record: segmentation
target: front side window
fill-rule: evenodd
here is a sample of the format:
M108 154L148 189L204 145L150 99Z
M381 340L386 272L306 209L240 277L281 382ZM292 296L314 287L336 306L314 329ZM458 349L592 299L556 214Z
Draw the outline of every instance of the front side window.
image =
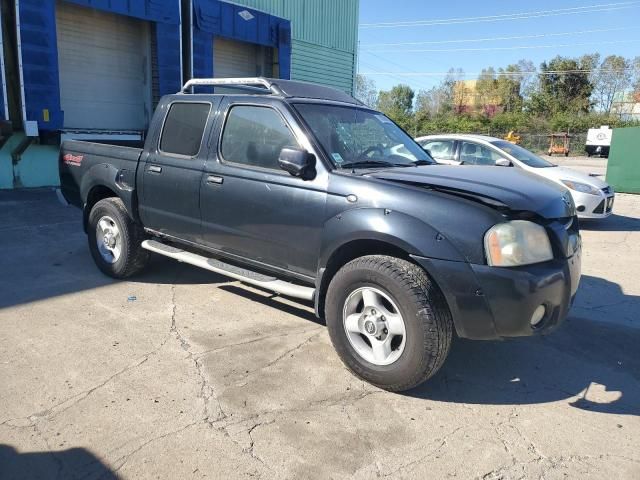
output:
M257 167L273 169L279 169L278 161L281 150L285 147L298 147L298 142L280 114L273 109L268 107L238 105L231 108L228 114L221 140L221 153L224 161Z
M434 161L417 143L383 114L373 111L360 108L315 104L296 104L295 108L300 113L331 160L338 168L364 168L394 166L413 166L422 162L430 164Z
M170 107L164 125L160 141L160 150L165 153L187 156L194 156L198 154L200 147L207 120L211 106L207 103L173 103Z
M509 154L530 167L537 168L542 168L555 167L556 165L541 158L524 148L509 142L500 140L492 142L493 145Z
M421 143L425 149L434 159L441 160L454 160L454 140L436 140L434 141L429 141Z

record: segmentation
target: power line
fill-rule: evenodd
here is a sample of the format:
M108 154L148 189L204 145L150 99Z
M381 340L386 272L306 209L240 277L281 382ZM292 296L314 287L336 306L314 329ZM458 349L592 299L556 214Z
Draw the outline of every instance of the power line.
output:
M368 52L362 52L373 56L386 63L393 65L402 69L407 69L407 67L402 65L398 63L384 58L372 52L366 51ZM431 88L432 87L422 83L418 86L420 86L425 89ZM412 70L406 70L410 73L412 73Z
M404 69L408 67L403 66L398 63L392 62L385 59L376 55L373 55L386 63L390 63L395 66ZM420 88L427 89L432 88L421 82L417 82L414 80L411 82L412 86L416 86ZM392 75L388 75L391 77L402 82L407 82L407 78L402 78L398 76ZM375 70L379 69L376 66L366 62L361 62L366 65ZM417 73L415 72L407 72L410 73ZM370 51L366 53L371 53Z
M564 44L530 45L523 45L504 47L471 47L444 49L404 49L400 52L396 49L390 49L376 50L377 53L417 53L458 52L500 51L517 50L524 50L544 48L555 48L610 45L634 43L640 42L640 39L633 39L631 40L603 41L599 42L574 43Z
M596 29L570 32L546 33L540 34L513 36L492 37L486 38L464 39L428 41L409 42L389 43L363 44L360 46L363 51L369 52L369 48L376 47L405 46L432 45L448 44L467 43L477 43L495 41L499 41L523 39L530 39L588 34L597 33L613 32L639 29L640 27L624 27L620 28ZM379 52L383 52L386 50L373 50Z
M584 69L562 70L532 71L502 72L493 72L493 76L510 76L537 75L551 75L574 74L609 73L617 73L625 71L632 71L635 67L620 69ZM374 72L364 72L361 74L366 76L377 75L386 75L398 77L427 76L435 77L442 76L446 76L452 74L452 72L383 72L378 71ZM488 72L479 72L469 73L461 72L454 72L455 75L459 75L467 77L472 76L477 77Z
M620 2L601 4L579 7L525 12L506 14L485 16L465 17L431 20L405 21L391 22L369 23L360 24L359 28L363 29L374 28L389 28L446 25L492 22L524 19L566 15L572 15L586 13L594 13L619 10L631 8L640 3L640 1L628 1L624 2Z
M407 82L407 79L403 78L402 77L391 72L392 73L386 72L376 72L375 69L378 68L374 65L370 64L366 62L362 62L364 65L374 69L373 73L366 74L368 75L381 75L388 76L397 80L401 82Z

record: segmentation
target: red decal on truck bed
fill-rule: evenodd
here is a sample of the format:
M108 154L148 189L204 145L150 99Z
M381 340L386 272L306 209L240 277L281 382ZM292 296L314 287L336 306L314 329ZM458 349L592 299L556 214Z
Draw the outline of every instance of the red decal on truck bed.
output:
M83 159L82 155L75 156L71 154L66 154L63 156L63 160L65 164L75 166L80 166Z

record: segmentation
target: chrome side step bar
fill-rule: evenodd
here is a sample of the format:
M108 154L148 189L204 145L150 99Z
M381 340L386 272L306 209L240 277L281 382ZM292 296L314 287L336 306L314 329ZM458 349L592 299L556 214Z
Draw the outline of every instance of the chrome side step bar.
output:
M295 284L239 267L225 263L216 259L210 258L167 245L155 240L144 240L141 246L145 249L158 254L175 259L181 262L189 264L253 285L284 295L305 300L313 300L315 289L310 287Z

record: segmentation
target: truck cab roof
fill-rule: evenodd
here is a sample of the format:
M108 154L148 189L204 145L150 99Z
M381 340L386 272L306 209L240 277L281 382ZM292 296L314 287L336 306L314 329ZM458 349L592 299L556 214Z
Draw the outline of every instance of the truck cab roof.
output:
M321 85L306 82L258 77L253 78L209 78L189 80L183 87L179 95L229 95L231 91L233 95L267 95L279 97L288 100L315 100L344 103L356 106L364 106L361 102L341 90ZM195 87L205 87L213 89L213 93L192 93ZM216 92L218 88L224 91L220 93Z

